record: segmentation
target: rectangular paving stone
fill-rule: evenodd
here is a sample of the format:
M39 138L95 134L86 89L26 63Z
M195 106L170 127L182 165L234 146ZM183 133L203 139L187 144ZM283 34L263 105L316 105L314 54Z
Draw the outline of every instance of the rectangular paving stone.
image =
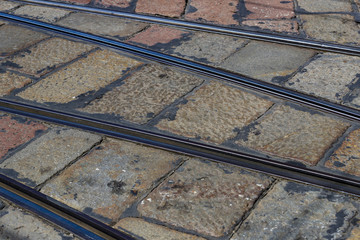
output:
M78 57L83 54L95 48L93 45L77 42L59 38L52 38L52 39L44 41L28 49L20 54L14 56L3 60L0 65L6 66L11 69L28 74L39 76L43 75L51 71L55 68Z
M288 1L276 0L244 0L246 11L250 12L247 16L246 14L246 19L289 19L294 17L295 16L294 9L294 4L292 0Z
M358 202L355 203L352 199L344 195L314 187L286 181L283 181L276 184L272 190L261 200L241 225L239 229L230 240L265 239L263 240L278 239L346 239L345 234L349 228L353 227L352 219L357 216L358 206Z
M298 33L298 25L297 21L293 20L246 20L241 22L242 25L253 27L257 27L261 29L265 29L273 31L281 32L294 33Z
M186 4L186 0L174 0L170 1L166 0L154 0L150 1L146 0L138 0L136 6L136 10L135 8L136 13L142 13L166 16L169 17L180 17L180 15L184 12Z
M58 20L63 17L64 17L70 13L70 11L58 8L54 8L38 6L30 5L25 5L13 11L12 14L27 17L25 18L30 18L45 22L52 23L56 22Z
M277 83L277 82L281 81L281 77L286 77L294 72L314 55L314 51L307 49L299 48L291 46L286 46L278 44L255 41L251 41L250 43L231 56L222 63L221 67L227 70L246 75L251 77L269 82Z
M134 237L140 237L145 240L170 240L168 239L175 240L205 240L204 238L180 232L167 228L163 226L147 222L142 219L138 218L124 218L113 227L128 232L134 235Z
M236 136L235 129L241 128L249 124L263 114L267 109L271 107L273 103L269 101L227 85L215 81L201 87L192 95L186 98L187 103L179 105L176 115L177 116L161 120L156 126L158 129L170 132L189 138L199 138L204 141L220 144L227 140Z
M147 65L127 78L122 85L108 92L100 99L95 100L86 107L80 110L85 112L92 113L114 114L123 118L128 121L143 124L150 120L154 116L155 116L168 105L170 104L202 83L204 80L189 74L188 74L168 68L164 68L157 65Z
M66 103L76 99L80 95L92 91L96 91L117 80L123 75L125 71L141 64L141 63L135 60L107 50L99 50L90 54L85 58L81 59L58 71L24 90L24 91L16 95L25 99L42 103L49 102Z
M8 56L17 51L27 47L47 37L48 36L44 34L39 32L32 31L32 30L16 26L6 25L0 27L0 57Z
M58 2L63 2L77 4L83 5L88 4L92 1L90 0L54 0Z
M0 96L4 96L10 94L14 89L23 87L24 86L32 82L30 78L19 75L16 74L8 71L4 71L3 73L0 69Z
M107 139L100 145L74 164L69 167L57 177L53 179L44 186L41 191L46 194L70 206L107 223L116 222L125 209L137 201L158 181L165 175L188 157L153 148L143 146L123 141Z
M54 129L36 139L24 148L0 164L0 172L25 184L31 187L34 187L42 183L88 150L95 144L101 140L101 137L90 133L68 129L62 129Z
M297 0L298 5L301 10L304 10L308 12L352 12L351 1L347 1L329 0L319 0L315 1L311 0Z
M1 0L0 3L0 11L7 11L15 8L19 6L21 4L19 3L8 1Z
M142 216L166 223L171 225L214 237L221 237L231 232L235 225L252 206L259 196L271 183L272 179L264 175L251 173L244 170L227 165L213 163L206 161L190 160L185 163L152 192L139 204L137 209Z
M126 8L130 7L133 0L95 0L95 4L97 4L106 7L113 7Z
M307 112L302 110L298 110L289 106L283 105L278 105L272 112L256 122L253 128L248 132L244 133L246 136L236 142L237 144L248 147L252 149L264 152L264 153L303 162L310 165L316 165L325 153L331 146L345 131L350 126L348 123L315 113Z

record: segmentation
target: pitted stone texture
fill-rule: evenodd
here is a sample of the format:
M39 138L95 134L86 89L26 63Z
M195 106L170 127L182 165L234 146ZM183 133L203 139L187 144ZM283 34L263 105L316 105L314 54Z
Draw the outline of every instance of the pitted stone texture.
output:
M93 49L95 47L91 45L59 38L55 38L42 42L30 48L26 51L20 54L10 58L3 60L1 64L8 66L8 67L21 72L33 75L40 76L49 72L60 65L70 61L78 57L82 54Z
M47 35L24 28L15 26L6 25L0 27L0 57L11 55L14 52L20 50L33 44L47 37Z
M254 127L250 131L246 137L236 142L237 144L251 148L268 154L303 162L310 165L316 165L324 154L331 146L345 131L349 127L348 123L315 113L311 113L295 109L289 106L279 105L269 114L263 117L260 121L256 122Z
M303 26L304 31L309 37L314 38L320 40L331 41L336 42L341 44L350 43L360 44L360 26L356 23L352 17L343 15L301 15L300 18L304 21Z
M141 124L145 123L155 116L168 105L187 93L202 83L204 80L188 74L168 68L164 68L157 65L147 65L140 70L134 73L128 78L124 80L124 84L108 92L100 99L94 101L81 111L92 113L104 113L113 114L120 116L129 121Z
M0 26L6 24L5 22L1 21L0 22Z
M215 81L211 83L203 86L192 95L187 98L187 103L179 106L179 109L174 120L166 119L161 120L156 126L157 128L174 133L181 136L193 138L200 137L201 140L220 144L227 140L236 136L234 129L241 128L249 124L263 114L267 109L271 107L273 103L267 100L258 97L254 95Z
M34 187L42 183L88 150L95 144L101 140L100 136L95 135L75 130L65 129L54 129L36 139L23 149L4 161L0 166L0 172L29 186Z
M92 1L90 0L55 0L58 2L65 2L70 3L83 5L88 4Z
M0 159L4 157L10 150L15 148L29 141L34 138L39 131L46 130L47 127L40 123L34 121L19 117L14 117L3 115L0 111Z
M314 55L314 52L311 50L271 43L260 42L256 41L251 41L248 45L241 49L224 61L221 65L222 68L238 73L247 75L252 77L270 82L275 77L286 77L294 72L309 59Z
M57 8L52 8L39 6L27 5L26 5L19 8L12 12L12 14L17 15L23 16L29 18L36 19L44 22L53 23L60 19L60 18L64 17L70 13L70 11L65 10Z
M90 54L85 58L81 59L45 78L16 95L25 99L42 103L47 102L66 103L76 99L80 95L92 91L96 91L117 80L122 76L127 69L140 65L141 63L135 60L107 50L100 50Z
M142 216L155 219L172 225L215 237L220 237L232 231L236 223L241 219L245 212L251 208L259 196L271 183L272 179L264 175L251 173L244 170L227 165L195 160L190 160L181 167L143 200L138 206L138 210Z
M183 13L185 8L186 2L185 0L174 0L170 1L166 0L154 0L150 1L146 0L138 0L137 2L135 11L138 13L142 13L151 14L161 15L169 17L179 17Z
M21 4L17 3L8 1L1 0L0 3L0 11L7 11L15 8L19 6Z
M206 240L203 238L192 235L176 231L160 225L150 223L138 218L124 218L113 227L128 232L129 232L135 236L140 237L145 240L170 240L168 239L175 240Z
M358 240L360 237L360 221L357 221L356 226L357 227L355 227L351 230L350 235L345 239L350 240Z
M108 139L87 155L68 168L57 177L46 184L41 191L46 194L74 208L85 212L102 221L109 223L118 219L123 211L136 201L154 185L161 178L183 161L186 157L176 154L123 141L117 141Z
M0 96L2 96L10 94L14 89L23 87L24 86L27 84L31 83L31 79L26 77L22 76L6 71L4 72L0 72Z
M360 129L357 129L349 134L345 139L341 146L334 152L330 158L325 164L326 167L333 169L342 171L348 174L354 175L360 177L360 169L359 165L360 161Z
M126 8L131 6L131 2L134 0L95 0L95 3L102 6L107 7L113 7Z
M329 100L333 102L340 103L343 101L344 96L350 92L351 85L356 83L357 76L360 72L360 58L338 54L324 53L304 67L302 71L298 72L292 79L285 83L285 86L292 89Z
M293 1L271 0L244 0L246 10L250 12L251 13L246 16L246 19L289 19L295 16L294 9L294 5Z
M349 1L328 0L319 0L315 1L311 0L297 0L298 4L299 7L304 10L308 12L352 12L351 2Z
M103 15L83 13L75 13L57 22L58 25L97 35L119 38L123 38L128 37L140 31L145 28L148 24L140 22L127 20L122 18L105 16Z
M294 20L246 20L241 23L243 25L254 27L258 27L262 29L266 29L274 31L281 32L298 33L298 23Z
M310 186L284 181L276 184L272 190L261 200L246 220L242 223L240 228L230 240L265 239L327 239L344 239L343 235L351 225L350 221L356 216L358 209L354 205L349 197L333 192Z
M189 20L193 20L204 21L212 23L216 23L224 25L239 25L239 21L234 18L238 11L237 6L239 1L235 0L224 0L220 1L206 0L191 0L188 5L186 11L185 18Z

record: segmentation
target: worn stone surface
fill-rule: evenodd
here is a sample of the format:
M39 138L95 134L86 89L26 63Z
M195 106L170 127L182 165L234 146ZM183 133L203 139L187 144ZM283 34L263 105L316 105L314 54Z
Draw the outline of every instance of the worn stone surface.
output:
M31 45L32 44L41 40L47 37L47 35L24 28L15 26L7 25L5 25L0 27L0 57L9 55L16 51L20 50Z
M208 85L204 85L191 96L187 97L187 103L180 105L175 117L175 119L163 119L155 126L162 130L168 131L185 137L196 138L200 138L201 140L220 144L229 139L235 137L237 133L233 130L246 126L263 114L267 109L271 107L273 103L267 100L258 97L254 95L226 85L214 81Z
M114 7L125 8L130 7L133 0L95 0L95 3L102 6L107 7Z
M117 221L123 211L126 209L147 191L162 177L178 165L186 157L176 154L123 141L118 141L107 139L99 146L87 155L68 168L56 178L51 181L44 186L41 191L46 194L74 208L82 211L102 221L108 222Z
M293 73L310 58L314 55L314 52L311 50L271 43L260 42L256 41L251 41L249 44L225 60L221 67L225 69L266 81L270 81L275 77L284 77Z
M225 0L221 1L205 0L191 0L188 5L186 11L185 18L189 20L205 21L211 23L215 23L225 25L238 25L239 21L235 17L238 11L237 8L238 0Z
M42 124L38 122L19 117L12 117L4 114L0 111L0 159L4 157L9 151L29 141L35 137L38 132L42 131L48 128Z
M220 237L230 232L248 209L250 209L263 190L268 187L272 180L264 175L251 173L229 165L217 164L205 161L192 160L187 162L182 166L144 199L138 206L138 210L142 216L152 218L172 225L215 237Z
M170 240L168 239L175 240L206 240L203 238L192 235L176 231L160 225L150 223L143 220L139 218L124 218L113 227L122 230L132 233L136 237L140 237L145 240Z
M352 12L351 2L349 1L328 0L319 0L315 1L309 0L297 0L299 6L301 10L304 10L308 12Z
M90 0L56 0L54 1L60 2L64 2L76 4L82 4L80 5L87 4L88 4L92 1Z
M1 69L0 72L0 96L2 96L10 94L11 92L12 91L17 88L20 88L31 82L31 79L26 77L15 74L8 71L1 72Z
M291 182L284 181L276 184L274 188L261 200L246 220L242 223L240 228L230 240L257 239L344 239L343 235L351 225L351 221L357 214L358 208L353 205L352 200L344 195L314 187Z
M360 44L360 29L359 24L355 23L354 19L352 17L341 15L301 15L300 18L304 21L303 26L304 31L309 37L314 38L320 40L331 41L343 44L347 43L351 43Z
M360 169L359 165L360 161L360 129L351 132L345 139L341 146L333 153L329 159L325 164L325 166L335 170L339 170L352 175L360 176Z
M12 14L18 15L42 21L44 22L53 23L60 19L60 18L64 17L70 13L70 11L58 8L53 8L38 6L30 5L26 5L19 8L12 12Z
M241 24L246 26L257 27L262 28L260 29L265 29L273 31L282 32L294 33L298 33L298 23L294 20L246 20L241 22Z
M23 149L4 161L0 166L0 172L29 186L34 187L42 183L57 172L88 150L95 144L101 140L100 136L95 135L80 131L67 129L54 129L36 139Z
M293 1L271 0L244 0L246 10L250 12L250 13L246 15L246 19L285 19L283 18L289 19L295 16L294 9L294 5Z
M307 65L291 79L285 83L285 86L296 90L332 101L332 102L341 103L345 95L349 93L351 86L356 83L357 76L360 72L360 58L338 54L324 53Z
M165 107L173 102L177 99L189 92L197 86L201 84L204 80L189 74L188 74L168 68L164 68L157 65L147 65L140 70L134 73L128 78L124 80L124 84L108 92L100 99L94 101L81 111L92 113L103 113L114 114L122 117L126 120L142 124L145 123L160 112Z
M103 87L120 78L127 69L140 65L141 63L135 60L107 50L99 50L90 54L85 58L81 59L45 78L25 90L16 95L25 99L42 103L47 102L66 103L76 99L80 95L92 91L96 91Z
M178 17L183 13L185 8L186 2L185 0L174 0L170 1L166 0L154 0L150 1L146 0L138 0L137 2L135 11L138 13L154 14L166 16L171 17Z
M360 221L357 221L356 227L354 227L351 231L349 235L346 239L349 240L356 240L360 238Z
M19 6L21 4L14 2L6 1L2 0L1 2L0 0L0 11L7 11L15 8Z
M315 113L306 112L302 110L297 110L289 106L279 105L269 114L265 116L252 127L249 132L243 133L247 135L236 142L240 145L264 152L264 153L295 160L303 162L310 165L316 165L320 159L331 146L345 131L349 127L348 123Z
M107 36L111 37L122 38L130 36L140 31L145 28L148 24L136 21L131 21L123 18L115 17L111 17L97 14L81 13L75 13L57 22L58 25L66 27L75 29L80 31L87 32L97 35Z
M86 44L82 43L59 38L54 38L42 42L37 45L30 48L24 52L13 57L3 60L1 64L8 67L21 72L33 75L40 76L49 72L60 65L70 61L78 57L82 54L94 48L94 45Z

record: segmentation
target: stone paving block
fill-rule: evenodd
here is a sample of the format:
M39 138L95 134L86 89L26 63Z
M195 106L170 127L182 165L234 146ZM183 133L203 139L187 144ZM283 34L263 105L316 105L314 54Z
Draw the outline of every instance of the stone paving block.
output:
M294 5L293 1L271 0L244 0L246 10L250 12L245 18L248 19L289 19L294 17L295 16L294 9Z
M108 223L117 221L123 211L149 191L156 182L187 158L181 155L176 154L123 141L107 139L100 145L87 155L68 168L57 177L53 179L44 186L41 191L46 194L74 208L85 212L100 220Z
M5 22L1 21L0 22L0 26L6 24Z
M95 48L93 45L77 42L59 38L52 38L52 39L42 42L37 45L30 48L20 54L2 61L1 64L15 70L25 73L33 75L40 76L47 73L51 71L55 68L78 57L82 54Z
M130 36L140 31L145 28L149 24L136 21L132 21L127 19L116 17L111 17L103 15L84 13L74 13L63 19L57 22L58 25L97 35L107 36L112 37L122 38Z
M357 215L358 208L354 206L351 199L344 195L314 187L291 182L284 181L276 184L274 188L262 199L248 217L241 225L240 229L234 234L231 240L262 239L266 240L275 239L344 239L343 235L351 225L350 221Z
M291 79L285 83L285 86L292 89L329 100L333 102L340 103L343 101L344 96L350 92L351 85L355 84L357 76L360 72L360 58L338 54L324 53L307 65Z
M3 115L0 111L0 159L4 157L10 150L23 144L29 141L35 137L39 132L47 129L47 127L40 123L35 121L30 120L20 117L12 117L7 115Z
M80 95L92 91L96 91L105 86L120 78L127 69L140 65L141 63L135 60L107 50L99 50L90 54L85 58L81 59L45 78L16 95L25 99L42 103L47 102L66 103L76 99Z
M114 7L125 8L130 7L133 0L95 0L95 3L102 6L107 7Z
M4 0L0 1L0 11L7 11L15 8L19 6L21 4L19 3L7 1L2 1Z
M161 15L169 17L180 17L183 12L184 12L186 4L186 0L174 0L170 1L166 0L154 0L150 1L146 0L138 0L136 6L136 10L135 8L136 13L141 13L152 14Z
M26 77L15 74L7 71L1 72L1 69L0 71L0 96L2 96L10 94L11 92L12 91L17 88L20 88L30 83L31 83L31 79Z
M314 55L314 51L306 49L289 46L286 46L278 44L261 42L255 41L251 41L248 45L241 49L224 61L221 65L222 68L258 79L270 82L275 77L284 77L289 75L296 71L301 66Z
M128 78L124 80L124 84L108 92L100 99L95 100L82 110L81 111L92 113L104 113L113 114L120 116L129 121L141 124L145 123L155 116L168 105L192 90L203 82L204 80L188 74L168 68L164 68L157 65L147 65L140 70L134 73Z
M341 146L333 153L329 159L325 164L325 166L332 169L339 170L351 175L360 176L360 169L359 165L360 161L360 129L357 129L349 134L345 139Z
M315 1L311 0L297 0L297 1L299 8L308 12L352 12L351 2L349 1L328 0L319 0Z
M352 17L344 15L301 15L300 18L304 21L303 26L304 31L309 37L314 38L320 40L336 42L342 44L349 43L353 43L360 44L360 26L356 23Z
M54 0L58 2L63 2L77 4L83 5L88 4L92 1L90 0Z
M191 0L188 5L186 11L185 18L188 20L205 21L211 23L215 23L225 25L239 25L239 21L238 21L236 16L238 12L237 6L239 1L235 0L224 0L220 1L206 0Z
M220 144L227 140L236 136L238 134L233 130L246 126L263 114L267 109L271 107L273 103L267 100L258 97L254 95L215 81L211 83L203 86L192 95L187 98L187 103L179 106L175 119L163 119L155 126L162 130L168 131L188 138L201 138L201 140Z
M241 22L241 24L247 26L254 27L258 27L262 29L265 29L273 31L282 32L294 33L298 33L298 25L297 21L293 20L246 20Z
M16 26L5 25L0 27L0 57L11 55L12 53L22 49L31 45L47 37L48 36L44 34L39 32L32 31L32 30Z
M26 5L19 8L12 12L12 14L27 17L25 18L30 18L45 22L52 23L56 22L56 21L65 16L69 14L71 12L66 10L57 8L53 8L38 6L30 5Z
M0 164L0 172L29 186L34 187L42 183L88 150L95 144L101 140L101 137L90 133L68 129L54 129L43 135L33 141L27 146Z
M349 127L348 123L315 113L311 113L295 109L289 106L279 105L270 113L256 123L254 127L250 129L246 136L236 142L237 144L269 154L281 157L303 162L310 165L316 165L317 163L331 146L345 131Z
M145 240L170 240L168 239L175 240L206 240L203 238L192 235L176 231L163 226L147 222L141 219L137 218L124 218L113 227L122 230L124 230L133 234L133 235Z
M231 232L234 226L253 205L260 195L271 183L272 179L264 175L251 173L241 169L226 165L194 160L189 160L144 199L138 206L138 210L142 216L158 220L174 226L183 228L214 237L220 237Z

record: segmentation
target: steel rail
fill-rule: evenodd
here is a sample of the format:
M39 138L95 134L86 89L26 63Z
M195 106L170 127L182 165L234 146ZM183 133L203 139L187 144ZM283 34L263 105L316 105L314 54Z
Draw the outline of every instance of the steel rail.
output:
M42 0L17 0L17 2L24 2L39 5L63 8L75 10L122 17L148 22L173 26L175 26L192 30L200 30L202 31L252 39L301 47L324 51L340 53L350 55L360 56L360 47L345 45L331 43L284 35L254 31L241 29L237 29L200 23L195 22L178 20L161 17L144 15L133 13L124 12L85 6L76 5Z

